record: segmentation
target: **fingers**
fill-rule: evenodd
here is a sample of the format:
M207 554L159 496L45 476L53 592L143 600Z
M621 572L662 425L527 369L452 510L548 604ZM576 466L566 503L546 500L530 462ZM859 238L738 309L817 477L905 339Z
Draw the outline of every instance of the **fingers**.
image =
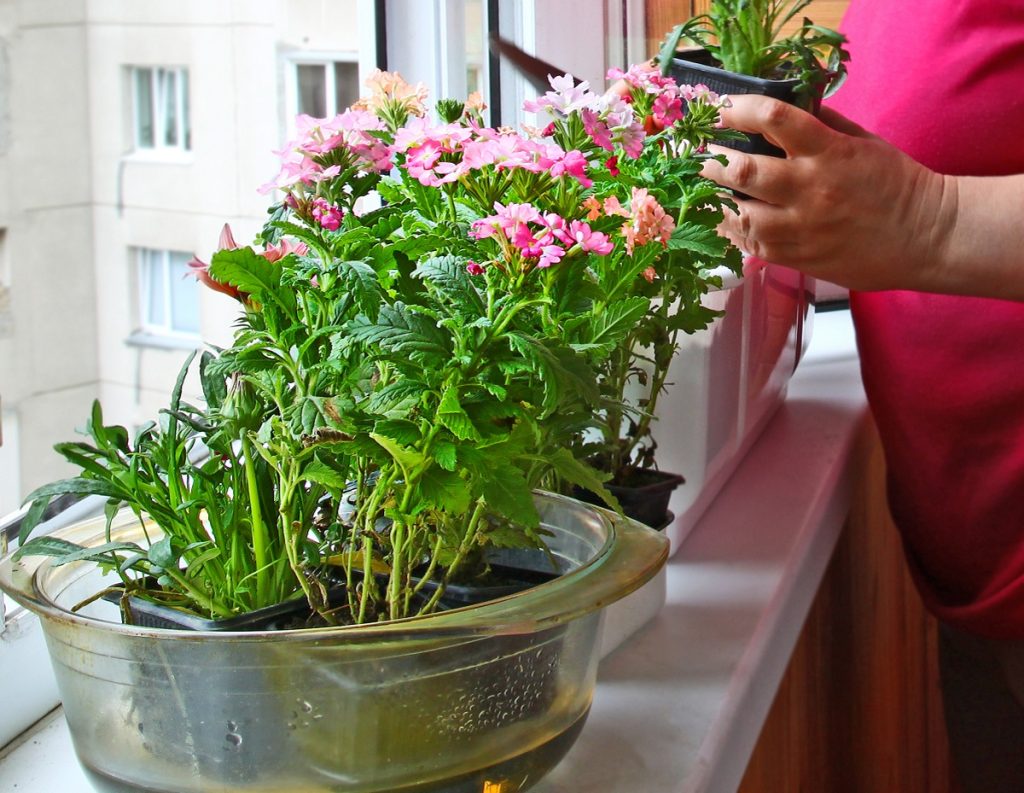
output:
M832 129L842 134L860 138L873 138L876 137L862 127L851 121L836 111L826 107L822 107L818 115L818 119Z
M722 121L724 126L746 132L760 133L791 156L816 153L822 148L822 135L829 129L809 113L774 99L757 95L730 95L731 106L722 110Z
M791 182L793 171L787 161L779 158L762 155L753 155L718 146L709 146L709 152L725 155L726 163L709 159L703 164L702 175L724 187L753 198L773 204L779 204L792 197L794 186Z
M794 235L788 210L759 201L737 200L737 210L726 209L718 230L744 253L762 260L783 264L793 264L800 260L800 250L799 235Z

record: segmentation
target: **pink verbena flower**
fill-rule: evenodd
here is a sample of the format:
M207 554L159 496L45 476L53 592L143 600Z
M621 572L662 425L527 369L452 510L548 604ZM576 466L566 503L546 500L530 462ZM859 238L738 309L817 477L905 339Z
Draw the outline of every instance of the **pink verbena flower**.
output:
M469 260L466 265L466 272L472 276L478 276L484 274L484 268L479 264L473 260Z
M601 232L592 231L588 224L579 220L573 220L569 223L567 236L572 243L579 246L584 251L604 255L611 253L614 247L607 235Z
M589 107L598 105L601 100L600 95L590 90L589 82L583 81L577 85L570 74L556 77L551 75L548 79L552 89L536 100L528 100L523 103L524 110L531 112L543 112L556 118L560 118L573 112Z
M323 197L318 197L312 202L311 209L311 215L315 221L317 221L321 227L331 231L337 231L340 227L343 216L341 208L328 202Z
M607 78L612 81L624 80L631 88L639 89L647 93L658 93L670 86L675 86L675 81L670 77L662 75L652 60L642 63L631 65L627 72L617 68L608 69Z
M632 255L635 247L658 239L666 248L675 226L674 220L645 188L633 187L630 205L630 220L621 228L626 241L627 254Z
M665 92L658 95L654 101L652 108L652 115L654 119L660 126L665 127L670 126L677 121L683 119L682 101L680 97L670 92Z

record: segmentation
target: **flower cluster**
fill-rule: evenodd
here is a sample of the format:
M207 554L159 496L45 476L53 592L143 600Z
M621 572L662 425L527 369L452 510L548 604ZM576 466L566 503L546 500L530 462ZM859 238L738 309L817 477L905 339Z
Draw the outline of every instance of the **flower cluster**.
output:
M214 257L190 263L197 279L238 299L242 312L231 347L204 354L198 364L206 404L186 405L177 386L165 423L146 428L131 449L125 432L104 426L98 408L92 424L97 453L74 483L75 492L100 492L153 517L165 534L155 552L117 557L117 569L174 592L195 611L219 616L280 601L301 592L325 618L360 623L433 610L448 583L477 574L492 547L544 547L532 490L583 487L614 503L603 483L632 466L651 464L650 424L679 335L704 326L715 315L700 304L720 264L738 265L738 253L716 233L723 201L715 185L700 176L707 143L722 134L717 120L724 98L659 77L647 65L612 74L616 87L600 95L567 75L551 79L552 90L527 106L548 119L544 130L486 128L479 102L440 101L429 116L424 91L391 73L374 74L369 97L330 119L298 118L295 138L280 151L280 171L262 190L278 196L254 248L239 246L226 226ZM341 609L327 597L327 582L343 580L348 600ZM650 394L640 405L626 399L627 385L647 382ZM124 462L149 454L153 464L139 471ZM212 454L196 463L186 450L203 447ZM82 461L84 446L74 446L69 460Z

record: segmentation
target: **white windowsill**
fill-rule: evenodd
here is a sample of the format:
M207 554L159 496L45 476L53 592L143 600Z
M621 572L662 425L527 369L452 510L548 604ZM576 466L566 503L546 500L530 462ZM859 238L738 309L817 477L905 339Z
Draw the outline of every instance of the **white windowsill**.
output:
M134 163L143 164L190 165L194 163L194 156L192 150L168 148L155 148L151 149L139 148L122 155L122 162L129 164Z
M198 336L190 336L166 334L144 331L136 331L126 338L125 342L128 346L172 350L193 350L200 349L203 345L202 339Z
M602 662L592 710L582 735L562 763L534 788L535 793L635 793L639 790L682 793L735 793L848 511L853 471L851 452L866 412L848 311L816 315L810 348L790 385L785 403L667 567L667 603L657 618ZM86 793L92 790L76 763L64 720L58 709L0 756L0 778L20 793Z

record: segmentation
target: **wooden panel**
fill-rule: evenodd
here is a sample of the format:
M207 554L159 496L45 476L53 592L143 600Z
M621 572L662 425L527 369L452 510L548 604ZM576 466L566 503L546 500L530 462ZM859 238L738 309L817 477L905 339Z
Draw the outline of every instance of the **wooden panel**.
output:
M694 15L706 11L710 0L647 0L645 6L645 28L647 32L647 49L652 55L656 54L662 40L672 27ZM849 0L813 0L804 10L802 16L809 16L815 23L834 28L838 26Z
M938 685L935 621L925 612L906 570L899 541L884 500L884 466L876 435L870 435L864 474L848 524L823 582L740 787L740 793L791 793L795 791L839 793L955 793L957 788L951 777Z

